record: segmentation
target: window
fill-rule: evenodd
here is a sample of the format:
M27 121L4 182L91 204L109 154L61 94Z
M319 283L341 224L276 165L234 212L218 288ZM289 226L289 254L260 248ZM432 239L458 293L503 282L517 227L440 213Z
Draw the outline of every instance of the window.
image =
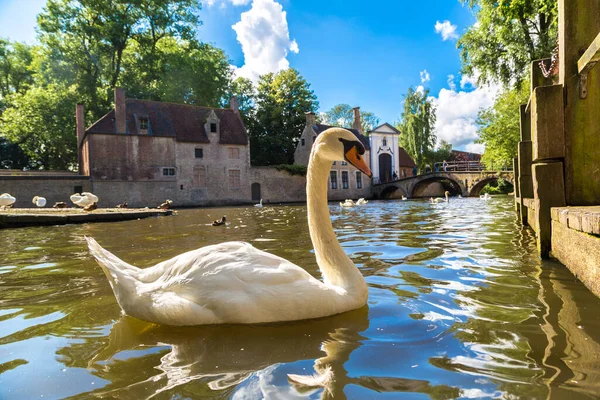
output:
M194 166L193 180L193 184L195 187L204 188L206 187L206 170L204 167L196 166L195 168Z
M331 189L336 189L338 188L337 179L337 171L331 171L330 174Z
M341 164L343 166L347 166L348 165L346 161L342 161Z
M216 133L217 131L217 124L215 123L210 123L210 132L212 133Z
M382 144L385 148L387 145L387 139L385 136L382 140Z
M228 148L228 159L239 159L239 148Z
M147 130L148 128L148 118L140 118L139 121L139 126L140 130Z
M81 193L83 190L83 186L74 186L74 193Z
M360 171L356 171L356 185L357 189L362 189L362 175Z
M162 168L163 176L175 176L175 168Z
M305 146L305 139L303 138L301 138L301 145L304 146Z
M195 151L195 158L203 158L203 149L201 148L196 148Z
M348 189L349 187L348 171L343 171L341 172L342 182L342 189Z
M239 188L240 186L240 177L241 175L240 170L229 170L228 173L228 179L230 188Z

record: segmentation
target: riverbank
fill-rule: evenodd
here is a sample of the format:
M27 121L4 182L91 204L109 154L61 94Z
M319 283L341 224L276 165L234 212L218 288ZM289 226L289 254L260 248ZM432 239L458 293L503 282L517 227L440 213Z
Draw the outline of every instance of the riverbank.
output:
M172 215L172 210L141 208L122 209L114 208L102 208L89 212L74 208L59 209L49 208L15 208L17 209L0 210L0 229L34 226L59 225L95 222L109 222L131 220L159 216L167 216Z

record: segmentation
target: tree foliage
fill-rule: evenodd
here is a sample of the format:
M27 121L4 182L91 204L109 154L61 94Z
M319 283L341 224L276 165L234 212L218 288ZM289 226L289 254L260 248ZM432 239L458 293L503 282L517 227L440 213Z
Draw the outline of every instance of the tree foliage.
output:
M463 65L463 73L479 77L480 83L495 81L508 85L514 82L519 83L526 76L528 67L531 61L549 57L555 45L557 34L557 0L509 0L500 2L493 0L460 0L474 11L477 20L458 41Z
M452 149L452 144L442 140L435 150L430 150L425 152L425 156L424 157L426 161L432 164L441 162L446 161L450 158Z
M328 125L350 128L353 126L354 118L354 112L352 107L347 104L338 104L320 116L322 122ZM365 134L372 130L379 125L380 120L374 113L360 110L360 114L362 133Z
M405 96L403 113L402 111L401 122L397 128L403 133L400 137L400 144L409 154L418 166L422 167L424 163L427 159L427 155L432 152L437 140L434 130L436 120L435 107L431 99L428 99L429 90L419 91L415 91L411 86Z
M315 112L318 108L317 98L304 78L295 69L291 68L275 73L270 73L260 76L256 87L255 109L252 116L246 124L250 133L251 157L252 163L256 165L266 165L293 164L294 153L297 142L305 124L305 113L310 111Z
M529 85L526 84L521 87L510 90L505 90L496 100L493 106L489 109L481 110L478 115L477 121L479 136L477 143L484 143L486 146L482 161L489 165L493 164L498 165L512 165L512 159L517 156L517 148L520 137L520 110L519 105L527 102L529 95Z

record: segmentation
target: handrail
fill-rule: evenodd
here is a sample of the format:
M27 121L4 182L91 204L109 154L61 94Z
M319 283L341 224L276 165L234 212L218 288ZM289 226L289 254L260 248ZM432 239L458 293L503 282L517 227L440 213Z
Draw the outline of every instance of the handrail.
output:
M587 74L600 60L600 32L592 42L585 52L579 59L577 63L578 69L579 74Z

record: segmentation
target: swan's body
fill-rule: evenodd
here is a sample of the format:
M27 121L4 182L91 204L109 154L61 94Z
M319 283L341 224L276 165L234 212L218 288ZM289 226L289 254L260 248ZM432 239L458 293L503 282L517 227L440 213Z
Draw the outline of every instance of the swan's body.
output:
M483 194L485 195L480 195L480 199L484 200L488 200L492 198L491 197L488 193Z
M263 203L262 199L263 198L261 198L259 203L254 205L256 207L262 208L263 206L262 201Z
M45 206L47 202L45 198L40 196L36 196L32 199L32 203L38 207L45 207Z
M257 249L245 242L230 242L205 247L185 253L146 269L140 269L126 263L104 249L92 239L88 238L89 249L107 276L119 304L125 313L144 320L167 325L189 325L235 323L261 323L307 319L328 316L359 308L367 304L367 284L360 272L344 252L334 234L327 205L327 181L332 162L342 156L370 177L370 171L362 159L365 149L352 133L340 128L332 128L318 136L311 153L307 177L307 208L309 229L317 261L324 279L320 281L298 266L284 259Z
M346 207L346 208L350 207L354 207L356 205L352 199L347 199L343 202L344 203L340 202L340 206L342 207Z
M448 203L449 201L449 193L447 190L445 193L445 198L440 198L440 197L433 199L434 198L430 198L430 203L435 204L441 203L444 202Z
M462 195L460 193L457 197L460 199L462 199Z
M70 196L70 200L76 205L80 207L84 208L98 202L98 200L99 200L97 196L91 193L87 192L82 192L81 194L77 193Z
M357 206L364 205L368 203L368 200L366 200L363 198L359 198L356 203Z
M4 194L0 195L0 207L6 207L11 206L16 202L16 198L7 193L2 193Z
M407 200L407 197L403 195L401 199L404 201Z

